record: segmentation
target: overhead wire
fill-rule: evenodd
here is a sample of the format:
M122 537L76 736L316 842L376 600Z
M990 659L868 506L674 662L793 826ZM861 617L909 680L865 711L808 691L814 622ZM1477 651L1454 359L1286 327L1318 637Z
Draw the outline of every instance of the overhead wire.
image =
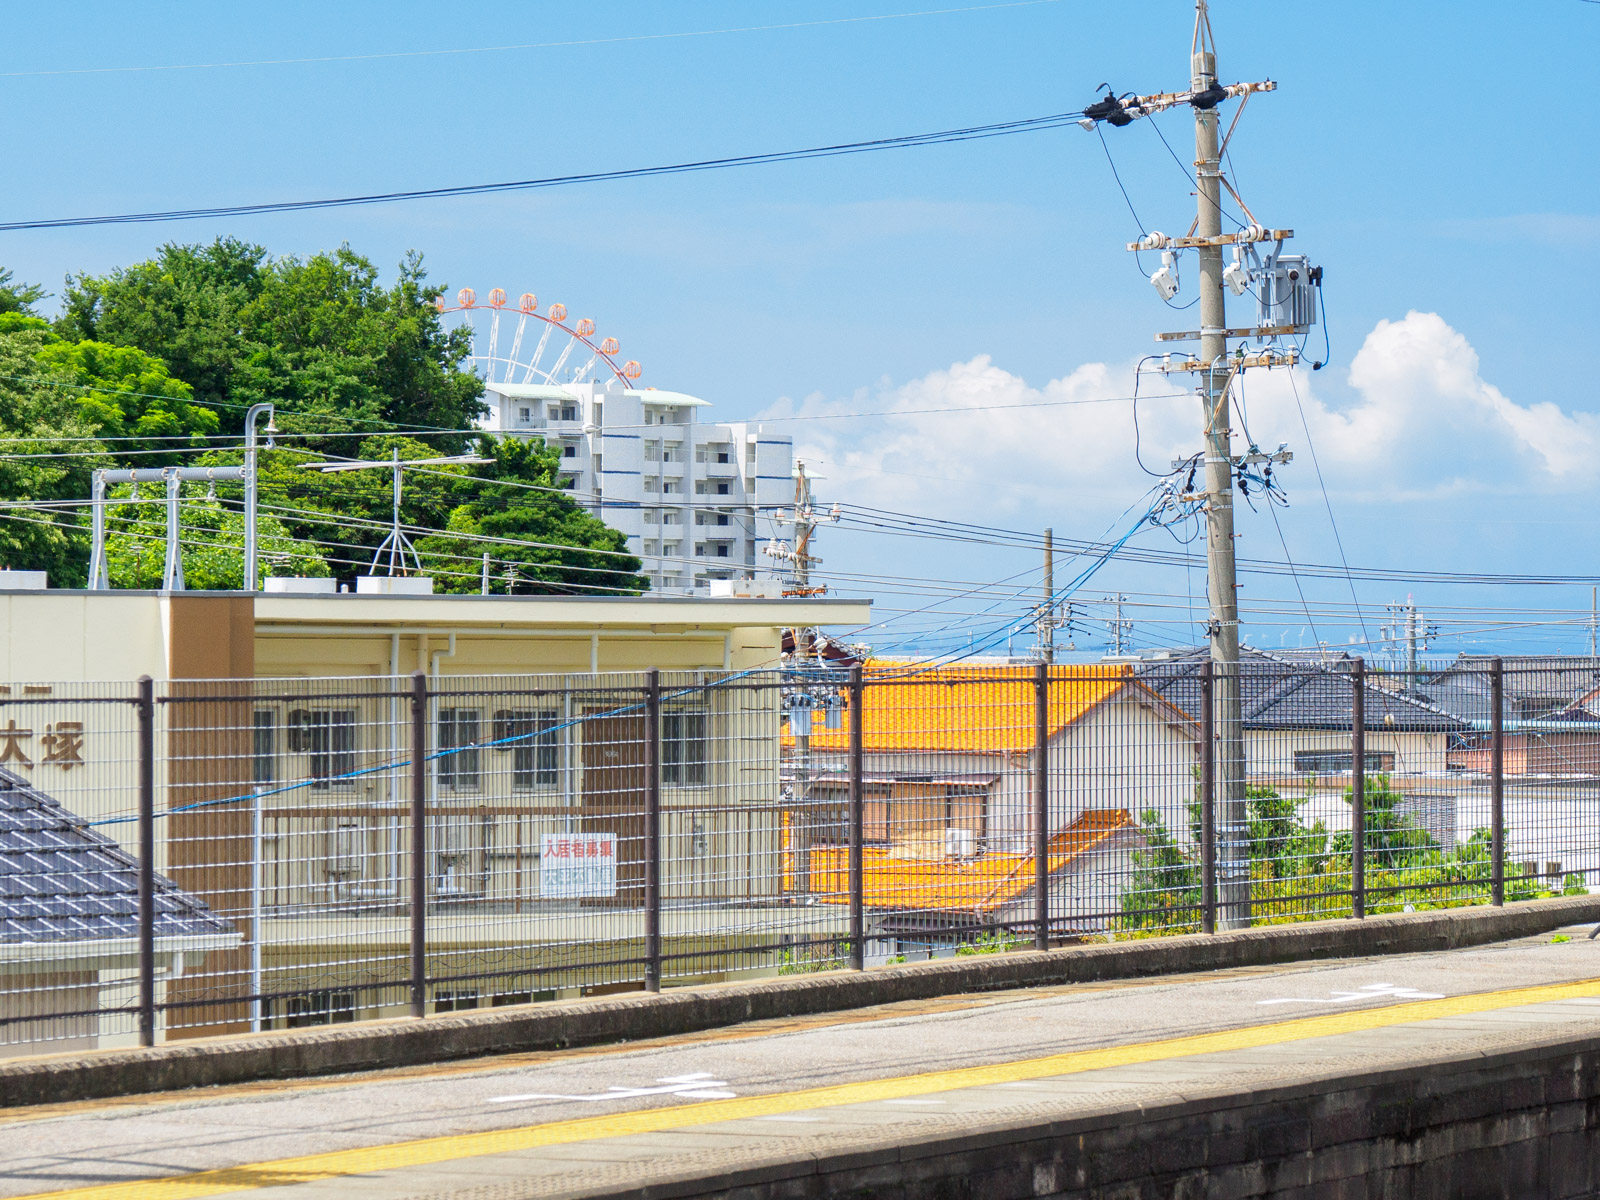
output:
M1074 124L1083 114L1077 111L930 132L650 166L474 184L380 192L301 200L275 201L64 218L49 218L0 222L0 232L137 224L238 217L517 192L592 183L639 179L853 155L888 150L957 143L1060 128Z

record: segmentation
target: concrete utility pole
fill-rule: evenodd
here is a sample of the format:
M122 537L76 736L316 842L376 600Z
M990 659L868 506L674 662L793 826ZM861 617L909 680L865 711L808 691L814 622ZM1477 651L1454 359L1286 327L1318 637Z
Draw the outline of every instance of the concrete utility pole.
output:
M1206 0L1197 0L1190 61L1190 88L1184 93L1119 95L1112 91L1084 108L1080 126L1096 131L1105 123L1116 129L1187 103L1194 112L1197 212L1190 234L1175 237L1150 229L1128 251L1161 250L1162 264L1149 281L1169 304L1179 291L1178 254L1197 251L1200 330L1157 334L1158 342L1199 341L1197 354L1162 354L1158 371L1196 374L1204 419L1204 491L1186 493L1184 503L1202 503L1207 523L1209 654L1215 669L1213 695L1219 929L1248 927L1251 917L1235 551L1233 484L1234 469L1244 463L1288 461L1287 450L1264 456L1253 447L1243 460L1232 456L1229 394L1235 373L1251 368L1293 367L1300 359L1297 346L1278 347L1278 340L1306 334L1317 319L1321 271L1302 256L1282 257L1281 248L1294 231L1262 226L1220 168L1228 139L1219 140L1219 104L1237 99L1230 139L1249 96L1276 90L1272 80L1220 84ZM1255 326L1229 330L1224 290L1255 296L1258 306ZM1224 189L1248 220L1235 233L1222 233L1222 201ZM1229 335L1266 343L1229 357ZM1223 247L1233 248L1233 262L1224 270ZM1263 260L1257 246L1275 243Z
M1120 658L1125 652L1124 637L1132 632L1133 622L1124 618L1123 614L1126 597L1119 593L1114 599L1107 597L1107 603L1113 603L1113 618L1106 623L1113 637L1114 655Z
M1199 376L1205 423L1205 460L1210 657L1214 665L1215 791L1218 805L1217 840L1219 928L1236 929L1250 926L1250 877L1239 656L1240 638L1236 579L1232 459L1228 396L1233 376L1227 364L1228 344L1222 245L1218 243L1198 246L1201 372ZM1222 234L1218 111L1215 106L1194 108L1197 184L1196 238L1214 240ZM1191 92L1203 93L1217 83L1217 69L1206 0L1197 0L1191 55Z
M1044 530L1043 547L1044 558L1043 575L1043 603L1039 623L1039 639L1041 659L1047 664L1055 662L1054 648L1055 608L1053 578L1053 529L1048 527Z

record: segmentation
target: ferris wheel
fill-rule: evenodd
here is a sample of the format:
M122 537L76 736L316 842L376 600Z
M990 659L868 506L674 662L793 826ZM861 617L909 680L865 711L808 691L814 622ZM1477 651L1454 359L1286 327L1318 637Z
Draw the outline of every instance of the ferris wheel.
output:
M619 361L620 347L616 337L596 338L596 323L585 317L569 322L566 306L556 302L541 313L535 294L524 292L510 308L506 291L494 287L481 304L472 288L461 288L452 307L442 296L434 302L440 314L457 314L458 320L472 330L473 350L470 359L476 372L490 385L559 387L616 380L626 388L633 388L642 371L638 361Z

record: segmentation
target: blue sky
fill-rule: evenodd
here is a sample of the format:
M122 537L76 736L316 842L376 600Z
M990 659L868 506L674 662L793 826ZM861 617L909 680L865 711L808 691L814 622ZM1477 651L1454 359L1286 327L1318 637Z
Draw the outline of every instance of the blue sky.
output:
M78 5L69 22L45 5L17 9L0 67L12 151L0 187L6 219L327 195L626 167L970 125L1079 108L1102 82L1144 91L1184 85L1191 8L1182 0L1103 6L1068 0L872 21L846 19L956 6L950 3L493 3ZM1597 407L1574 363L1599 315L1593 280L1599 231L1589 89L1600 6L1567 0L1513 6L1472 3L1288 5L1222 1L1212 13L1224 78L1276 78L1281 90L1251 102L1234 150L1237 181L1253 209L1326 267L1331 367L1297 383L1350 561L1385 568L1579 574L1593 570ZM449 285L530 290L593 318L645 367L645 382L704 395L725 418L1124 397L1154 331L1189 321L1164 309L1121 247L1137 232L1094 135L1070 129L959 145L558 191L243 220L3 234L0 262L55 289L68 271L101 271L146 256L159 242L237 233L282 254L348 243L386 266L414 247ZM1151 483L1133 461L1131 407L1122 402L1076 408L785 423L822 465L826 498L1073 537L1098 537ZM1338 557L1288 381L1262 379L1246 388L1258 442L1289 441L1301 458L1283 473L1292 508L1242 519L1242 553L1327 563ZM837 529L823 537L828 571L980 582L1033 569L1033 553ZM1367 608L1414 592L1458 637L1439 648L1487 645L1485 630L1517 609L1588 609L1588 589L1497 589L1380 583L1357 588ZM1107 135L1130 196L1146 225L1181 233L1192 213L1189 186L1148 121ZM1246 603L1279 610L1255 619L1258 643L1345 642L1360 627L1349 611L1295 618L1300 598L1288 579L1247 579ZM1198 436L1193 404L1168 400L1140 406L1148 461L1163 462ZM1085 591L1187 595L1196 573L1112 564ZM1183 640L1187 614L1173 601L1135 613L1144 643ZM103 69L386 54L407 57L183 70ZM993 592L945 606L957 638L990 603L1014 612ZM1513 635L1518 644L1577 649L1587 634L1575 626ZM620 38L645 40L424 56L410 52ZM1349 607L1348 587L1310 582L1307 601ZM789 22L835 22L782 30L647 38ZM1159 123L1178 155L1189 155L1184 115ZM882 586L882 609L919 606Z

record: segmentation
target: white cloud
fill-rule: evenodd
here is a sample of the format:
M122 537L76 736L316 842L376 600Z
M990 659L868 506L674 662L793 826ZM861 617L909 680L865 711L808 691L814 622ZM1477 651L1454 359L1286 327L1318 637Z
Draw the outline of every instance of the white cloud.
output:
M882 507L991 521L1010 513L1116 514L1151 482L1136 464L1131 402L1133 364L1088 363L1038 388L981 355L901 385L861 390L847 400L780 401L765 416L873 411L897 414L870 422L818 420L794 425L798 455L822 462L828 495ZM1325 378L1306 372L1251 372L1243 389L1244 425L1265 450L1286 442L1301 456L1287 481L1311 485L1302 409L1330 488L1352 499L1384 500L1475 492L1590 490L1600 474L1600 416L1543 402L1520 404L1480 377L1478 356L1466 339L1436 314L1414 313L1376 325L1351 363L1347 378L1353 402L1337 405L1323 397ZM1144 376L1138 409L1140 453L1146 466L1158 471L1200 447L1200 410L1179 377ZM1236 418L1236 450L1246 442Z

